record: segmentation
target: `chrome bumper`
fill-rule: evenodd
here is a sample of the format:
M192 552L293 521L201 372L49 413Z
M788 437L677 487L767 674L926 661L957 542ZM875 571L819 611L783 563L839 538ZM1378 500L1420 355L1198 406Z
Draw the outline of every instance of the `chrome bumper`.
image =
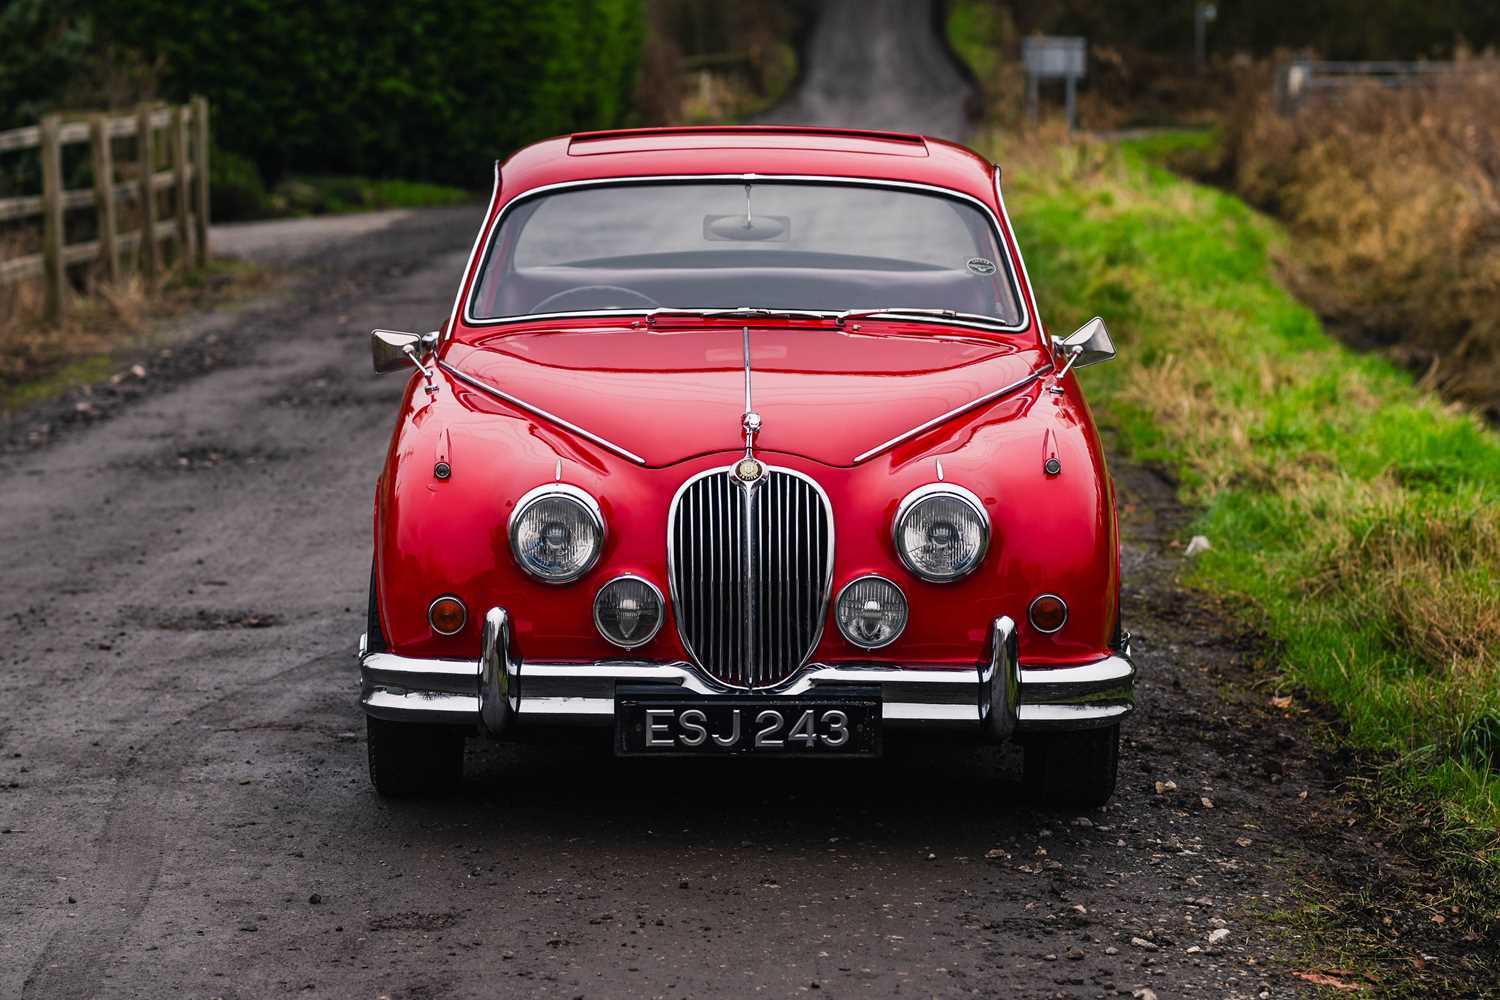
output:
M368 715L388 720L476 726L490 736L501 736L516 726L575 724L610 725L614 719L616 684L653 684L702 696L731 693L689 663L616 660L588 663L524 662L516 649L507 611L493 607L485 617L480 661L416 659L367 650L361 637L361 704ZM1055 667L1028 667L1019 663L1014 622L1003 616L993 622L987 659L973 667L904 667L879 664L808 665L788 682L764 693L779 696L815 695L850 686L880 687L883 719L887 725L975 731L997 741L1019 733L1093 728L1112 724L1133 711L1135 669L1127 647L1107 658L1089 664Z

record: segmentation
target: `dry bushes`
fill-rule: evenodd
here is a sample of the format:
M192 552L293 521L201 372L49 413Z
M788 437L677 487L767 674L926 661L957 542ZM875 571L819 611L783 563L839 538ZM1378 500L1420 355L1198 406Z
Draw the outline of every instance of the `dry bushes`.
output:
M1468 58L1454 77L1419 89L1391 90L1372 83L1335 100L1320 101L1286 117L1275 113L1264 89L1249 110L1232 116L1227 139L1234 184L1249 199L1274 211L1288 223L1296 239L1283 264L1296 292L1354 341L1383 348L1400 362L1423 373L1429 384L1500 419L1500 129L1500 60Z

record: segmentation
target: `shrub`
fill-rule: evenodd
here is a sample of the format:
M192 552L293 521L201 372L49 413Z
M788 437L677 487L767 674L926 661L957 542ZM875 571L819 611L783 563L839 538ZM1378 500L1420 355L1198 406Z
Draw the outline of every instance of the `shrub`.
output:
M551 134L618 123L627 112L641 43L640 0L397 0L375 5L356 0L295 4L271 0L225 0L210 5L191 0L74 0L91 6L100 31L166 65L165 92L176 100L201 92L213 103L215 141L255 162L264 181L273 184L288 172L424 178L477 188L488 186L490 162L527 142Z
M269 214L266 190L254 162L241 155L216 147L210 154L210 173L211 218L217 221L236 221L260 218Z
M1500 100L1500 61L1465 60L1462 72L1442 85L1396 92L1373 84L1340 100L1310 105L1288 117L1274 113L1263 90L1248 112L1231 116L1227 144L1231 182L1249 199L1278 213L1288 224L1296 240L1285 259L1287 275L1298 294L1353 340L1382 348L1442 390L1500 417L1500 138L1492 127Z

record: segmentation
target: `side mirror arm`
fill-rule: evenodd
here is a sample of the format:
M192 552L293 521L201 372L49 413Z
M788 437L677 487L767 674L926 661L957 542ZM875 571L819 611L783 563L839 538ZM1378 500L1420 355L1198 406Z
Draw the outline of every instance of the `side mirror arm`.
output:
M434 369L423 363L422 358L434 351L439 338L436 330L420 336L400 331L377 329L371 332L371 354L374 370L378 373L386 373L400 369L408 361L417 368L424 380L424 391L431 396L438 392Z

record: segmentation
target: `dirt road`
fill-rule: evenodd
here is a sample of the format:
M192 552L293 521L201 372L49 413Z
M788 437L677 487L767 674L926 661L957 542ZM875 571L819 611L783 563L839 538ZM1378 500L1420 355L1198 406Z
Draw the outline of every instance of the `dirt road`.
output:
M306 258L304 276L267 303L214 319L213 330L161 357L80 412L71 402L21 418L0 461L0 997L643 997L764 996L1251 997L1294 993L1287 967L1297 945L1265 919L1303 878L1379 854L1347 827L1301 729L1267 714L1234 632L1171 584L1180 559L1168 542L1181 525L1169 488L1148 474L1117 465L1126 504L1126 623L1135 630L1143 680L1139 713L1127 724L1119 795L1109 809L1082 815L1039 812L1020 802L1014 755L959 748L837 767L614 760L599 739L568 746L473 747L463 794L450 801L395 804L377 800L367 783L353 644L363 625L371 490L402 387L368 374L365 333L374 325L428 330L446 309L479 213L473 208L417 213ZM862 25L894 25L887 4Z

